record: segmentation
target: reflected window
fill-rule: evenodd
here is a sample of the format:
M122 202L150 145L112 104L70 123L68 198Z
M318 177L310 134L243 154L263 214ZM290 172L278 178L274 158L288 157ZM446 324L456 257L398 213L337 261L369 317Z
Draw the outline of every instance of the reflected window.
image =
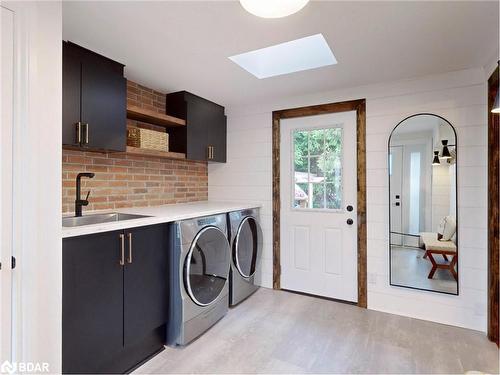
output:
M419 234L420 220L420 187L421 183L420 152L412 152L410 156L410 201L409 224L409 233L415 234Z

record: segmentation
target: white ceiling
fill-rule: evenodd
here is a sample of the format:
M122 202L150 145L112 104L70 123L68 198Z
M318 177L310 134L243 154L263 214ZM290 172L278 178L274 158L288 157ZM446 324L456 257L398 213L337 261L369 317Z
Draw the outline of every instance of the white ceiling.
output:
M127 78L164 92L187 90L225 105L241 104L281 96L291 96L440 73L484 66L498 55L499 2L466 2L355 2L313 1L297 14L281 19L262 19L249 14L236 1L86 2L64 2L63 7L63 37L125 64ZM245 71L226 57L318 33L324 35L338 61L337 65L260 80Z

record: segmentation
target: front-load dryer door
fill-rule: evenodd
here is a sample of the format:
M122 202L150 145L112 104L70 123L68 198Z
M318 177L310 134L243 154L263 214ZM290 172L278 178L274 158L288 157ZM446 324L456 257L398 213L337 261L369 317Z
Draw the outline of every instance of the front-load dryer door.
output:
M233 261L240 275L247 279L251 277L256 273L257 262L260 258L262 250L262 231L260 225L253 216L246 216L241 222L236 233L233 248Z
M209 305L216 300L223 290L228 279L230 264L230 247L227 239L225 235L219 228L212 226L207 226L198 233L195 238L186 257L184 268L184 280L186 290L192 301L201 306L205 306Z

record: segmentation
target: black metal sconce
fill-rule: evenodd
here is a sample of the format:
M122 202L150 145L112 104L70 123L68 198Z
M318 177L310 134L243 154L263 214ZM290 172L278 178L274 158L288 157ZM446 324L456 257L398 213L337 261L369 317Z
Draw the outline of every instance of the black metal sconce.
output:
M434 156L433 160L432 165L440 165L439 155L439 151L434 151Z

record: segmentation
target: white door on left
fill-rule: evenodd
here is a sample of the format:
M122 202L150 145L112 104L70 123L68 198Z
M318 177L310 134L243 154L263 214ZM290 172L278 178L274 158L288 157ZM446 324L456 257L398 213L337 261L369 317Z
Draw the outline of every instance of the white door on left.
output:
M1 89L0 114L1 118L0 131L0 257L1 264L0 275L0 363L12 359L12 272L11 268L12 246L12 173L13 115L14 63L14 13L0 5L1 15L1 79L0 83Z

